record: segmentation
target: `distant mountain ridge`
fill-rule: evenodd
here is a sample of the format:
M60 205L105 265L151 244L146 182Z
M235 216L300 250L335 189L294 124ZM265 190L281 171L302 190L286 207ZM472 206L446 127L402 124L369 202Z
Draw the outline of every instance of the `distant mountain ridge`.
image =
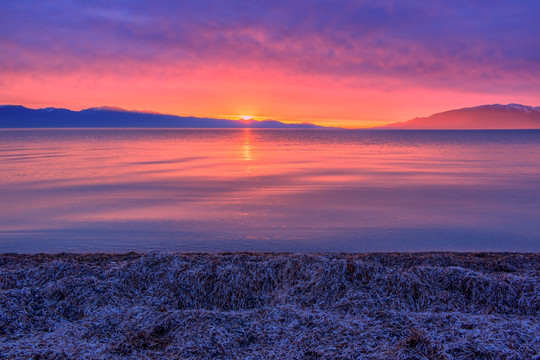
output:
M52 108L32 109L19 105L0 105L0 128L99 128L103 127L134 128L270 128L301 129L318 129L323 127L308 123L294 124L285 123L274 120L236 120L212 118L186 117L156 113L147 111L130 111L115 107L106 106L90 108L78 111L61 108Z
M535 107L512 103L507 105L496 104L490 105L484 105L447 111L434 114L428 117L420 117L407 121L394 123L379 127L377 129L540 129L540 107Z
M110 106L94 107L78 111L52 107L37 109L32 109L19 105L0 105L0 128L130 128L230 128L307 129L333 129L308 123L285 123L274 120L236 120L190 116L186 117L158 113L150 111L132 111ZM428 117L419 117L403 122L398 122L377 127L371 129L442 129L540 129L540 106L535 107L512 103L507 105L496 104L457 109L434 114Z

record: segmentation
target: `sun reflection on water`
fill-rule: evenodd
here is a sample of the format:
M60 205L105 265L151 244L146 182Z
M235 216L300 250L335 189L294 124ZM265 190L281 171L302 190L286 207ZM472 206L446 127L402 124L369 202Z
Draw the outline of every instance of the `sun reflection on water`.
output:
M246 128L243 133L242 152L242 159L245 161L253 161L252 152L251 129Z

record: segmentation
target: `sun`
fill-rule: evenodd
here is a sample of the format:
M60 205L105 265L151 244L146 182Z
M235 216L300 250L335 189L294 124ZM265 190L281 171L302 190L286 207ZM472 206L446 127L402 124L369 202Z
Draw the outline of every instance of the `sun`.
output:
M252 116L248 115L243 115L239 117L243 120L247 120L245 121L249 120L252 120L253 118Z

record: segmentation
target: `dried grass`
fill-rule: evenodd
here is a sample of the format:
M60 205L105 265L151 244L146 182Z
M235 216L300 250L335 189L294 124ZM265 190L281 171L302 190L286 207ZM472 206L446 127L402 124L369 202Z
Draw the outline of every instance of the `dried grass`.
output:
M0 255L0 358L15 359L208 359L270 359L540 359L540 254L534 254L451 253L389 254L297 254L224 253L220 254L129 253L113 254Z

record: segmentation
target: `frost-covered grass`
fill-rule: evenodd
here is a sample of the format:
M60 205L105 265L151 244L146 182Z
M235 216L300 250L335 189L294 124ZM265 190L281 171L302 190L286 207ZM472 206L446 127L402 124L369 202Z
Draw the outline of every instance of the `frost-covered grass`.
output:
M33 359L238 359L540 359L540 254L459 254L441 253L419 254L278 254L238 253L220 254L130 253L115 254L0 255L0 358Z

